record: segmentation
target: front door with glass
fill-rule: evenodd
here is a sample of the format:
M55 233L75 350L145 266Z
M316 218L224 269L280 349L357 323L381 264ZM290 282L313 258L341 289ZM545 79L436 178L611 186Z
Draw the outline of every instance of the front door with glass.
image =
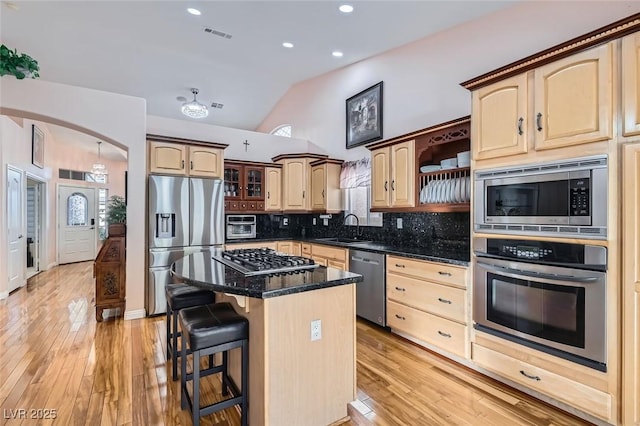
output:
M95 188L64 186L60 184L58 202L58 223L59 227L58 238L58 263L61 264L91 260L95 259L96 243L95 202Z

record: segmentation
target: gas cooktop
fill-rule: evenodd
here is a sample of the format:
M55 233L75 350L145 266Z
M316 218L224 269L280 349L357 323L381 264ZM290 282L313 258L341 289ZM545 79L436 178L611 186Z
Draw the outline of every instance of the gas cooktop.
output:
M259 249L239 249L224 251L218 255L212 255L213 259L237 270L241 272L246 276L275 274L290 274L315 268L319 266L312 260L304 257L281 254L272 249L261 248Z

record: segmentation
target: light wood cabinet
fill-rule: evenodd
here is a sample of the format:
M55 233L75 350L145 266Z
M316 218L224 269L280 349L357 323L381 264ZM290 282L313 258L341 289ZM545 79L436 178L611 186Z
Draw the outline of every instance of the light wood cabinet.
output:
M508 380L546 395L606 421L614 423L613 396L608 391L608 381L607 374L579 364L494 336L476 331L474 341L472 345L472 361L478 366Z
M340 187L341 160L336 160L329 159L325 160L320 160L310 163L311 169L311 210L332 213L336 213L343 210L343 205Z
M265 211L278 211L282 210L282 172L281 168L272 167L268 167L265 169L266 185L266 190Z
M544 150L604 140L612 138L613 90L612 84L613 44L608 43L544 65L530 72L514 76L478 89L472 93L472 143L473 159L480 160L528 153L531 138L534 150Z
M622 96L623 118L623 136L631 136L640 134L640 33L635 33L622 38Z
M472 94L472 109L473 113L472 128L473 152L473 158L477 160L526 153L528 136L527 95L527 74L521 74L479 89Z
M535 149L540 150L610 139L612 135L612 42L602 45L543 66L534 70L534 109Z
M292 254L292 242L290 241L278 241L280 242L276 242L276 250L281 253Z
M301 243L301 255L303 256L312 258L315 262L323 266L337 268L345 271L349 271L348 253L348 249L338 247L328 246L317 244Z
M299 210L306 211L310 209L309 194L309 159L305 158L294 158L283 160L283 178L282 182L283 198L283 210Z
M149 143L149 173L166 174L200 177L222 177L223 165L223 149L219 147L208 147L197 145L190 145L159 141L151 140Z
M390 148L388 146L371 151L371 162L372 166L371 175L371 194L372 198L371 203L371 207L380 207L382 208L390 206L390 194L389 190L390 172Z
M469 358L469 304L467 288L467 268L457 266L387 255L387 274L386 279L387 301L387 325L395 332L418 339L418 343L426 343L454 355L465 358Z
M416 180L415 155L415 141L411 140L376 149L371 151L372 165L372 199L371 208L379 208L415 207L415 184Z
M623 215L623 254L622 305L623 310L622 333L622 423L626 425L640 425L640 143L625 145L623 149L623 203L622 207Z

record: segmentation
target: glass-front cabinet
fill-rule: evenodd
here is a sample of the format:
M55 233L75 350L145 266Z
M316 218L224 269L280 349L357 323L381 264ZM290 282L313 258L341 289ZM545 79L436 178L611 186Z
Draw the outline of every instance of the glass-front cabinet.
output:
M244 164L241 162L225 162L224 172L225 210L227 212L264 211L265 207L264 203L265 195L265 167L260 165L250 164Z

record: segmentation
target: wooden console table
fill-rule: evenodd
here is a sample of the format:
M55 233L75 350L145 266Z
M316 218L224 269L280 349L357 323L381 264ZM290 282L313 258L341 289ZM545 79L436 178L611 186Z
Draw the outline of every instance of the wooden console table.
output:
M123 316L125 307L126 283L125 236L110 236L104 243L99 252L94 263L95 293L96 320L99 322L103 320L103 310L109 308L113 309L120 308L119 314Z

